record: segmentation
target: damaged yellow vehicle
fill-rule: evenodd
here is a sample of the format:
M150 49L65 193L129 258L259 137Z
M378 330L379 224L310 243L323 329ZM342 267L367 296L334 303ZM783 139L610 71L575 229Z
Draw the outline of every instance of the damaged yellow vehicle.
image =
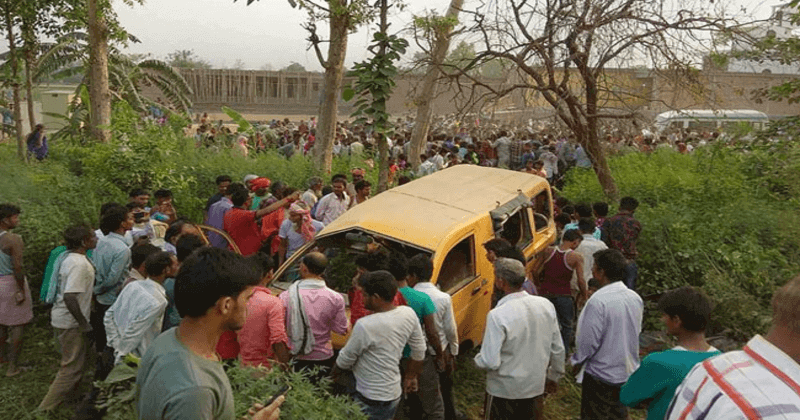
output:
M544 178L522 172L469 165L457 165L384 192L351 209L323 229L314 240L299 250L277 270L270 286L276 292L288 289L291 280L295 279L300 259L307 253L319 248L330 257L329 267L324 276L329 286L346 297L356 271L354 260L359 255L380 247L405 253L409 258L419 253L430 255L434 266L431 282L452 296L460 342L467 347L481 343L494 287L494 271L481 245L493 238L505 238L521 250L529 263L542 250L554 241L556 236L550 187ZM334 336L334 346L340 348L345 344L346 337Z

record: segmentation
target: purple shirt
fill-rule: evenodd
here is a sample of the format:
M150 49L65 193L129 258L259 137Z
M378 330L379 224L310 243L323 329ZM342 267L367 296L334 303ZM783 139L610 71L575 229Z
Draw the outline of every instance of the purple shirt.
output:
M209 208L207 224L224 231L224 216L233 206L232 202L228 197L223 197ZM208 232L208 238L211 245L218 248L227 249L227 241L221 236L213 232Z
M327 360L333 356L333 350L331 340L331 332L343 335L347 333L348 325L345 309L345 302L343 296L330 288L325 287L321 289L300 289L299 293L303 300L303 303L315 341L314 349L309 354L295 357L300 360ZM290 298L287 290L279 295L286 308L286 320L288 326L290 321Z

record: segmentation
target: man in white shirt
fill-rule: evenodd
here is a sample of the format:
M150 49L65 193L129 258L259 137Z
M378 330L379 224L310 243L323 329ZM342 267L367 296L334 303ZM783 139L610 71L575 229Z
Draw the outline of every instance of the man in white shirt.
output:
M66 229L64 236L69 254L58 268L58 292L55 303L51 311L51 324L54 328L61 348L61 366L45 397L37 409L42 411L53 410L64 401L70 393L76 391L82 380L86 370L89 341L88 335L92 330L89 321L95 275L95 269L86 256L86 251L95 248L98 240L93 231L83 225Z
M487 370L487 405L485 409L492 419L537 419L543 417L543 399L545 392L550 393L557 391L557 383L564 374L565 353L554 305L548 299L530 295L522 289L526 274L525 268L520 261L499 257L495 262L495 286L506 294L488 314L481 351L474 359L478 367Z
M499 134L500 137L491 144L492 148L494 148L498 157L498 167L508 168L510 164L510 154L511 140L508 136L508 134L505 130L501 130Z
M456 419L456 415L452 390L453 384L452 374L455 366L454 362L459 350L459 343L457 326L452 305L452 299L450 295L438 289L436 285L429 282L434 268L430 259L426 254L419 254L409 259L407 280L408 284L416 290L426 294L431 298L437 310L433 315L445 359L444 371L439 372L439 383L438 389L441 391L446 419ZM423 393L428 388L424 374L420 379L420 387ZM435 355L435 351L430 345L427 352L431 355ZM436 392L438 387L430 387Z
M432 154L431 161L434 165L436 171L440 170L444 168L445 161L442 152L443 150L446 154L446 151L443 147L442 149L432 148L431 153Z
M625 420L628 414L627 409L620 401L619 395L622 386L639 366L639 336L641 332L643 313L643 302L640 296L623 284L627 262L619 250L607 249L594 253L593 276L600 284L600 288L587 302L579 317L576 340L576 350L570 360L577 374L576 380L582 384L581 419L586 420L602 418Z
M557 147L551 145L544 148L544 152L540 155L540 160L544 162L544 169L550 182L553 182L555 178L558 174L558 158L555 152Z
M427 155L423 153L420 156L420 165L417 170L416 174L418 178L434 173L436 171L436 167L434 163L429 159Z
M800 276L793 279L775 293L772 300L773 322L766 336L757 335L750 340L743 350L730 352L697 364L676 391L665 418L670 420L677 419L736 419L749 418L796 419L800 410L800 342Z
M593 232L597 229L592 219L586 218L582 218L578 223L578 228L583 238L579 245L575 248L575 252L581 254L583 258L583 272L585 284L587 284L592 277L592 268L594 265L594 253L607 249L609 247L601 240L594 237ZM573 290L578 290L577 279L573 277Z
M161 332L164 314L169 301L162 283L169 277L173 277L177 274L178 264L176 256L166 251L160 251L147 257L145 263L146 279L133 282L125 287L115 302L107 311L104 318L108 345L114 349L115 364L119 363L125 355L132 353L140 357L144 355L149 346Z
M321 198L318 202L316 212L314 216L326 226L343 214L347 210L350 203L350 199L345 190L347 182L346 178L335 176L332 181L333 192Z
M356 380L356 390L355 397L370 420L393 420L402 392L416 392L418 388L418 378L425 356L426 347L425 340L419 320L413 309L407 306L394 306L393 300L397 290L397 284L393 276L387 271L380 270L360 275L359 285L363 291L365 308L374 312L362 318L357 322L347 343L338 356L334 370L334 377L338 376L341 370L352 370ZM411 347L411 355L402 387L399 364L406 343Z
M321 178L316 176L309 179L308 183L309 187L307 191L304 192L301 198L307 204L309 208L313 208L316 203L320 197L322 188L323 186L323 182Z

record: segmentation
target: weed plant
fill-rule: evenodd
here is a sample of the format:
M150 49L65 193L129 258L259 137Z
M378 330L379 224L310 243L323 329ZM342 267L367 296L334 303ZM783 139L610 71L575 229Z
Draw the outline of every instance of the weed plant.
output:
M800 162L797 145L789 145L780 153L797 161L767 166L776 159L773 148L750 148L746 150L708 146L686 156L666 149L651 154L633 153L611 159L611 168L622 196L633 196L641 202L636 215L644 227L638 242L639 288L643 295L655 294L687 284L704 288L716 304L710 334L723 332L743 341L757 333L764 333L769 320L769 301L775 289L800 272L800 222L797 198L789 194L776 194L772 185L786 173L792 172ZM599 184L591 171L575 170L571 171L563 194L574 202L591 202L604 200ZM648 327L659 330L652 322ZM617 203L612 203L612 216Z

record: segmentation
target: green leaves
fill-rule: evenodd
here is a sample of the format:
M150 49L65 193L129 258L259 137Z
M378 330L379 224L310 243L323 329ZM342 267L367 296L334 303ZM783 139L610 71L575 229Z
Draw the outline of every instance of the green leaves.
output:
M771 141L763 146L748 145L746 153L733 147L710 145L696 149L691 155L683 155L668 149L649 154L634 153L613 157L609 163L622 195L634 196L642 203L636 213L643 227L638 243L641 291L645 295L688 285L704 288L718 308L711 318L714 326L708 333L716 334L727 328L726 334L742 339L764 331L762 317L769 314L769 300L775 289L800 271L800 219L797 203L792 201L800 189L800 147L792 142ZM572 171L563 194L575 202L591 202L604 200L601 189L592 171Z
M225 114L229 116L232 120L238 124L238 129L240 133L248 132L252 131L253 127L241 114L234 110L224 105L221 109Z
M381 32L376 32L373 37L374 45L369 48L373 51L380 51L384 53L377 53L367 61L356 63L348 75L357 79L343 90L342 97L346 102L358 97L354 104L355 111L350 115L357 118L356 123L370 124L377 133L391 134L392 127L389 121L390 116L386 111L386 103L396 85L394 79L398 74L398 70L394 63L404 54L408 45L408 41L395 35L387 35Z

